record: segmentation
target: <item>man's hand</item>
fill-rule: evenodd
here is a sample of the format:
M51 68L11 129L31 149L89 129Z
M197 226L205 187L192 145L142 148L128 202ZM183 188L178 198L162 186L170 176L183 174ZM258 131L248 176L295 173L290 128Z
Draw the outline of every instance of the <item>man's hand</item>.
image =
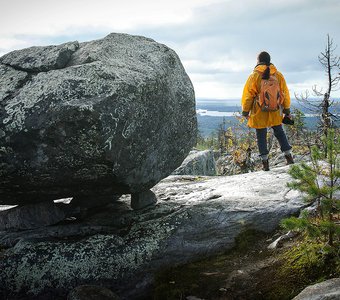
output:
M249 112L242 111L242 116L248 120L249 120Z
M288 125L294 125L294 120L292 115L290 114L284 114L284 119L283 117L282 123Z

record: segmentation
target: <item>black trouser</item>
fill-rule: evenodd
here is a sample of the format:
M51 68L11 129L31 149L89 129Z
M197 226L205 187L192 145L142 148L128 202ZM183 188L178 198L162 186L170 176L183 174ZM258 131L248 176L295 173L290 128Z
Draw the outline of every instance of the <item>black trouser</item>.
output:
M269 153L267 145L267 128L262 128L260 129L256 129L257 142L259 151L261 157L266 159ZM281 151L284 152L291 150L292 148L289 143L286 136L281 124L276 126L271 127L274 131L274 135L277 139L280 145Z

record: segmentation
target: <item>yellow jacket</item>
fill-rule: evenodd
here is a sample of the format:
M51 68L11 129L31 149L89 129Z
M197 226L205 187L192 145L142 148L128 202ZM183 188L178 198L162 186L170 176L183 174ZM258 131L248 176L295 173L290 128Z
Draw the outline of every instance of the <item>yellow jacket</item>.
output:
M254 99L259 93L260 83L262 75L259 72L263 73L267 67L266 65L257 65L249 77L244 87L242 98L242 112L244 116L249 112L248 126L257 129L275 126L282 124L282 110L271 112L262 111L259 106ZM283 108L283 112L289 114L290 102L290 97L288 89L284 78L282 74L277 70L275 66L271 64L270 67L270 75L275 74L279 82L281 91L284 95Z

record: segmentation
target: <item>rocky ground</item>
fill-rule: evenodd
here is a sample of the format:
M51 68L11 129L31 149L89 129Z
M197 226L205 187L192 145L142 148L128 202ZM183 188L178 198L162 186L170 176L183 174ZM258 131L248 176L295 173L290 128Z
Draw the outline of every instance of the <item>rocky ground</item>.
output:
M207 299L211 300L272 299L290 299L303 289L304 285L296 286L290 282L290 286L286 284L291 280L282 280L278 270L283 264L282 254L288 249L297 241L297 237L287 240L275 249L268 249L268 246L283 233L280 229L273 232L268 234L254 231L248 231L239 236L237 245L231 250L209 258L192 263L167 269L158 273L155 285L152 293L153 299Z
M313 278L303 277L291 267L283 268L287 260L284 253L299 242L298 236L279 244L279 248L267 249L283 232L277 229L282 218L299 212L305 206L299 193L288 188L285 184L292 179L287 173L288 167L280 167L267 172L263 171L232 176L171 176L163 180L152 189L158 200L157 204L134 211L130 206L131 197L127 195L108 205L79 210L71 206L68 214L69 199L55 204L59 210L61 204L63 211L70 216L57 224L23 230L11 229L0 231L0 299L45 299L58 300L65 299L72 289L80 285L95 285L109 288L122 299L204 299L208 300L249 299L290 299L308 285L318 280L338 276L320 268L311 272Z
M292 214L297 214L304 205L300 194L287 188L286 183L291 179L287 172L287 167L281 167L268 172L257 172L225 177L179 176L171 176L163 180L152 189L158 200L157 204L140 210L132 210L130 206L131 197L127 195L105 207L91 209L86 213L65 220L52 226L33 228L29 230L8 230L0 232L0 246L6 250L0 262L0 279L1 285L13 299L19 295L28 294L34 299L38 296L52 296L60 300L73 288L80 284L99 284L109 287L120 296L126 299L133 299L149 291L156 271L174 265L187 263L232 248L235 244L235 240L241 233L250 229L258 231L271 232L276 229L281 219Z

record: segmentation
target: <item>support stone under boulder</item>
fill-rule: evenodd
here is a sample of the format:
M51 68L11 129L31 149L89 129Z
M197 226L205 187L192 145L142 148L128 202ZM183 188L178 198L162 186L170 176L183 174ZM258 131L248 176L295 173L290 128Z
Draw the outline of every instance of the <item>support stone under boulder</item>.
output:
M12 52L0 57L0 204L29 204L69 197L88 199L92 196L109 197L114 194L140 193L151 188L180 165L195 143L197 126L193 86L176 53L166 46L144 37L113 33L102 39L83 43L72 42L56 46L33 47Z
M154 204L157 202L157 198L155 194L150 190L146 191L144 191L139 193L135 193L131 195L131 207L136 210L141 209Z

